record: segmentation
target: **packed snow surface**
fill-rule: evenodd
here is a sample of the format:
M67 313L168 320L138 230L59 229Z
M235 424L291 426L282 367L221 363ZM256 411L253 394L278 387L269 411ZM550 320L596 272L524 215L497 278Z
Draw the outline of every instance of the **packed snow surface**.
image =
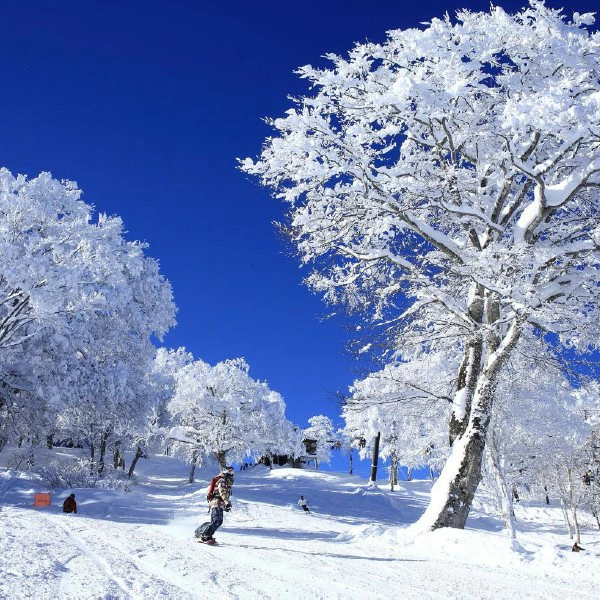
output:
M196 527L208 519L205 493L214 469L199 470L196 484L187 483L188 468L175 458L159 457L139 462L139 483L129 492L95 489L54 490L50 508L33 508L33 492L46 491L40 482L19 472L0 467L0 597L13 599L230 598L420 598L511 598L600 598L600 535L588 518L581 539L586 552L574 553L564 529L559 504L516 506L520 545L511 543L488 505L479 499L466 530L442 530L431 533L415 533L409 527L422 513L429 499L430 481L405 482L393 492L386 486L371 488L358 477L328 472L257 466L235 474L233 510L225 515L224 525L216 534L219 546L200 545L192 535ZM79 514L62 514L61 503L73 491L77 497ZM308 500L311 513L305 513L297 504L300 494Z

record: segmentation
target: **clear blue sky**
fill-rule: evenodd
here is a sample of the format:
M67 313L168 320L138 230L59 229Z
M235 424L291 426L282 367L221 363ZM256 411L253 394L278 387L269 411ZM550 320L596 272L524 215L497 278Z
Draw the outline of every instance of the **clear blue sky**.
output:
M382 41L388 29L411 27L466 5L475 10L488 10L488 0L407 2L403 0L350 0L226 2L79 1L31 2L3 2L0 47L2 90L0 97L0 164L15 172L35 175L45 169L56 177L76 180L85 193L84 199L101 211L122 216L131 238L149 242L149 254L160 260L163 274L171 281L179 309L178 325L164 341L168 347L184 346L197 357L212 363L241 355L250 363L252 376L266 381L286 398L289 419L302 426L313 414L324 413L337 419L338 410L329 397L334 390L345 391L355 377L356 362L344 353L344 319L320 320L327 312L321 301L301 285L302 271L276 235L271 221L280 219L283 208L252 180L236 170L236 157L256 156L269 130L260 118L281 115L290 104L285 96L306 90L292 71L305 63L324 64L321 56L327 52L344 53L357 41ZM597 0L553 0L549 4L583 12L599 9ZM497 3L511 11L523 4L512 1Z

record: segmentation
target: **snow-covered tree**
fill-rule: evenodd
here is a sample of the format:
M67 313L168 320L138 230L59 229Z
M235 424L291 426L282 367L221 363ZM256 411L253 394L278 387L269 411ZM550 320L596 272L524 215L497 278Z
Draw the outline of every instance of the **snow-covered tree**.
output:
M517 489L531 490L537 488L539 494L556 492L557 468L560 475L557 480L564 481L568 471L564 466L564 460L570 461L576 456L581 456L583 447L589 438L590 428L585 421L581 397L586 387L574 388L556 361L542 359L538 361L536 357L541 356L539 344L527 346L527 352L521 354L519 361L510 361L505 368L507 374L500 382L497 389L497 400L486 446L488 483L495 493L510 536L516 538L513 505L513 499L518 498Z
M372 440L380 433L379 456L390 461L393 475L401 464L411 469L427 465L437 470L447 457L448 445L444 424L448 422L451 403L453 369L455 360L437 361L438 356L426 356L408 362L390 365L360 381L356 381L350 389L351 393L342 410L348 431L360 432L366 443L359 451L361 458L366 458L372 452Z
M329 301L360 309L386 332L394 350L401 357L419 347L430 353L447 353L454 347L461 356L449 432L452 452L433 490L431 503L421 520L423 528L464 527L480 479L483 455L500 372L521 338L554 332L556 343L581 353L598 346L598 331L600 139L600 66L598 37L585 30L594 17L576 14L571 21L535 0L514 16L495 6L487 13L459 12L456 18L433 19L425 28L389 32L386 42L358 44L346 57L328 55L332 68L302 67L298 73L310 83L311 94L298 100L284 117L270 121L277 134L267 140L259 160L244 159L241 166L289 204L288 236L297 246L304 263L314 265L306 283Z
M167 408L168 404L175 394L176 386L176 376L180 369L193 361L193 355L181 347L176 350L163 348L157 350L152 370L149 376L153 399L150 419L148 425L148 446L155 451L163 446L168 435L170 427L170 416Z
M290 451L288 444L293 441L292 426L284 417L285 405L281 395L271 390L265 382L256 381L249 376L249 366L243 358L221 361L214 366L198 360L184 366L177 372L175 394L168 405L172 420L171 438L180 442L194 467L197 462L209 456L216 458L221 468L230 462L249 456L259 457L267 453L286 453Z
M151 366L155 350L150 341L153 336L160 338L174 323L175 309L169 284L160 273L157 262L144 256L145 244L126 241L120 218L102 215L92 221L92 208L80 200L81 193L73 182L57 182L47 172L31 180L0 169L0 254L3 258L0 279L0 364L3 373L0 384L0 433L7 438L16 435L33 439L56 433L88 442L103 458L110 436L133 431L142 420L147 399L146 375Z
M330 464L332 448L336 443L335 429L330 418L324 415L317 415L308 419L309 427L303 430L303 435L304 439L314 443L314 454L316 458L316 467L320 464Z

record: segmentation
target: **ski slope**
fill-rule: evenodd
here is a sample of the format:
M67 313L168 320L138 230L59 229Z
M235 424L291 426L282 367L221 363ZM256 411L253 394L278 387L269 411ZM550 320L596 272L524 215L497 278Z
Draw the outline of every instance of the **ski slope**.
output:
M518 506L519 539L523 549L513 550L497 519L487 514L480 502L467 529L414 535L408 526L418 518L428 501L429 481L407 482L392 492L386 487L368 489L364 480L351 476L321 471L257 467L235 474L233 510L225 515L225 523L215 536L220 545L212 547L195 542L193 530L208 518L204 492L215 470L200 470L196 484L187 484L187 467L175 458L158 457L139 463L139 484L129 493L96 489L55 490L51 508L32 508L33 492L45 490L39 483L23 474L0 468L0 598L72 599L171 598L326 598L494 598L600 598L600 535L589 520L581 542L586 551L572 554L570 539L564 534L559 507ZM75 516L61 513L62 500L72 491L76 493L79 511ZM307 498L312 512L306 515L296 503L301 494Z

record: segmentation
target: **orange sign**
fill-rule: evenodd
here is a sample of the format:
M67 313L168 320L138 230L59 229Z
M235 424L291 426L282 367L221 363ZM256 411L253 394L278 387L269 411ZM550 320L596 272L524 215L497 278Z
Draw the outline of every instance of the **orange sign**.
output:
M50 506L51 504L51 494L49 493L35 493L34 496L34 506Z

